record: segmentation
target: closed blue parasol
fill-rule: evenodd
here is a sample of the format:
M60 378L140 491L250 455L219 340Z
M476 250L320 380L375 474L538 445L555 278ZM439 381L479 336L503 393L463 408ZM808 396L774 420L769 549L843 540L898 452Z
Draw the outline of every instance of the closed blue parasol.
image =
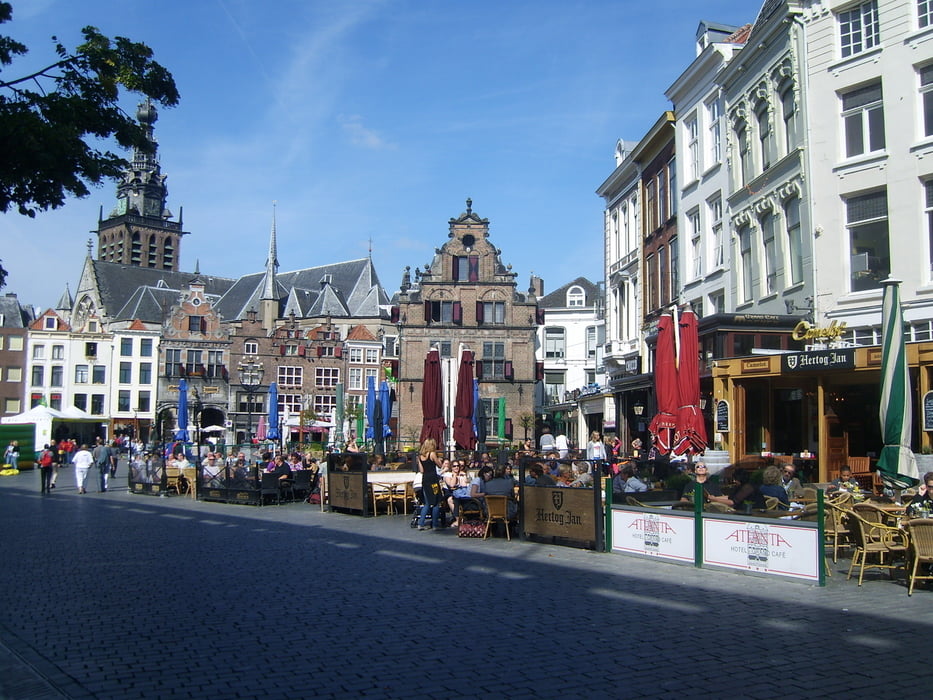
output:
M387 438L392 436L392 431L389 424L392 414L393 403L392 402L392 392L388 382L384 380L380 385L379 396L379 400L382 410L383 437Z
M268 391L269 399L269 425L266 436L270 440L279 440L281 436L279 427L278 391L276 382L271 382Z
M369 375L367 383L367 390L365 412L366 412L367 426L365 432L365 440L374 440L376 434L374 429L376 418L376 406L378 400L375 383L375 376Z
M890 278L881 283L884 287L882 313L882 370L879 416L882 430L883 446L877 464L882 481L890 488L898 490L910 487L919 482L919 471L911 446L912 413L909 375L903 331L903 321L900 303L899 282Z
M186 442L190 440L189 433L187 429L189 419L188 414L187 380L183 377L179 383L178 390L179 394L177 415L178 419L178 429L174 432L174 437L176 441Z

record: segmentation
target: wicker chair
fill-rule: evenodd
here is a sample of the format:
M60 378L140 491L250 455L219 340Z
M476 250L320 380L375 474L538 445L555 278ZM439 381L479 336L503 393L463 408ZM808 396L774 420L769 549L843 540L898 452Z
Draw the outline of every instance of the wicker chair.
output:
M912 519L906 524L910 539L909 564L908 576L909 582L908 595L912 595L915 583L918 579L925 580L933 580L933 571L929 570L927 574L917 574L919 565L933 565L933 519Z
M887 569L889 574L901 565L894 561L898 558L907 556L908 544L906 533L898 528L868 520L859 513L853 510L849 514L852 530L855 540L855 549L847 578L851 578L854 568L859 566L859 586L861 586L865 567ZM878 564L867 564L868 555L877 555Z

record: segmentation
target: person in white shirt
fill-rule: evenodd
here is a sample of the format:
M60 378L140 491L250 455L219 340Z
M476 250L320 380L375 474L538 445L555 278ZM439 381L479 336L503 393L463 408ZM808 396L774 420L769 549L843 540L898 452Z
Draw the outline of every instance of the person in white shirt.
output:
M560 433L555 438L555 447L558 451L559 457L561 459L567 458L569 451L569 441L564 433Z
M86 490L85 486L88 473L94 462L94 458L87 445L83 444L79 450L74 454L73 461L75 472L76 484L79 493L84 494Z
M606 454L605 446L598 431L593 431L590 436L590 440L587 445L587 459L592 460L601 460L605 461L607 459Z

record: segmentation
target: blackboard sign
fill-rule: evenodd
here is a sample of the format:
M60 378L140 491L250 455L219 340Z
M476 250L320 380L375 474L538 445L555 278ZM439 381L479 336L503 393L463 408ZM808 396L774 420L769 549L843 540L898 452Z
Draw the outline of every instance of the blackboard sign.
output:
M933 391L928 391L923 397L922 407L923 413L923 431L933 431Z
M716 432L727 433L730 431L730 424L729 405L727 400L720 400L716 406L715 414Z

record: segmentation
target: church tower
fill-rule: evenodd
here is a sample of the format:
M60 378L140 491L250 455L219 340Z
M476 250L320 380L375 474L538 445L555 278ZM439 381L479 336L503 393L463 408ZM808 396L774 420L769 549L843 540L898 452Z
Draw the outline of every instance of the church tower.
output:
M148 268L177 271L179 267L181 236L187 233L182 230L181 214L177 222L171 220L173 216L166 206L167 193L166 178L161 172L157 154L157 144L153 134L153 125L158 118L156 107L147 101L138 105L137 118L152 149L147 152L134 148L132 162L117 187L117 206L105 220L101 211L98 228L98 260Z

